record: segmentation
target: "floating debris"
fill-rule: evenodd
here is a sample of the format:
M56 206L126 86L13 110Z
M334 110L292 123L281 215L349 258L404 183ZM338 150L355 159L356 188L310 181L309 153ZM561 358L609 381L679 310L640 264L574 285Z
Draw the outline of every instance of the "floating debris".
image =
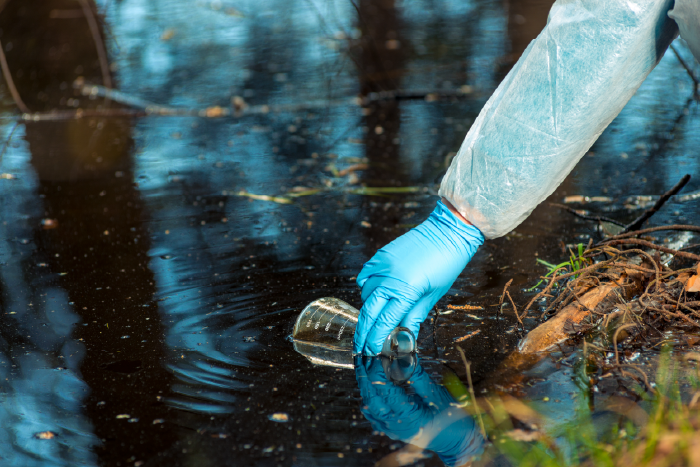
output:
M481 331L479 330L477 330L465 336L455 339L455 341L453 342L457 343L462 342L480 333Z
M483 307L479 306L465 305L455 305L449 304L448 303L447 308L453 310L461 310L470 311L483 310Z
M588 203L592 203L596 202L601 203L611 203L613 200L613 198L605 196L592 196L592 197L580 195L571 195L565 197L563 201L566 204L579 203L583 204Z
M277 413L269 414L268 419L275 422L285 423L289 421L290 419L288 413L278 412Z
M255 200L266 201L274 202L280 204L291 204L294 202L290 199L285 197L279 196L260 195L251 193L242 190L236 193L237 196L242 196L250 198Z
M53 229L58 227L58 220L54 219L46 218L41 221L41 225L44 230L46 230Z

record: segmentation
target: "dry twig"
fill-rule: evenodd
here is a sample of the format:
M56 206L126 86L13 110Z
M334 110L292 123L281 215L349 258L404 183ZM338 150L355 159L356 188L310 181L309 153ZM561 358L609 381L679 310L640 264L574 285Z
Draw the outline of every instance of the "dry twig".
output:
M99 61L102 75L103 85L108 88L112 88L112 83L109 65L107 58L106 50L99 29L95 16L87 0L78 0L81 5L84 14L94 41Z
M4 51L4 48L0 40L0 65L2 68L2 72L9 90L15 103L19 109L23 113L29 113L30 111L21 98L12 78L11 74L6 58Z
M465 367L468 380L469 389L472 400L475 406L477 416L482 434L486 438L486 433L479 406L478 406L474 390L470 370L470 364L467 360L465 354L463 350L460 346L456 346L459 351Z
M685 174L677 184L659 198L655 204L635 220L625 227L622 233L638 230L646 220L647 220L657 212L670 198L681 190L687 183L691 177L689 174Z

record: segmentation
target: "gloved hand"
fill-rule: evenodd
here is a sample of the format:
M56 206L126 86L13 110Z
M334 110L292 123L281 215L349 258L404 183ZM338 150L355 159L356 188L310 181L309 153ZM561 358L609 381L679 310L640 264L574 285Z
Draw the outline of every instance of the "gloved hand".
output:
M442 201L438 201L437 207L424 222L379 250L370 261L366 263L356 280L362 291L363 306L360 312L354 338L354 352L375 355L380 353L384 341L392 330L399 325L409 328L417 338L421 324L437 301L447 292L484 240L483 236L477 228L462 221L448 209Z
M386 357L374 357L358 356L355 360L356 366L355 371L363 402L362 412L376 431L382 432L392 439L403 441L434 452L449 466L461 465L471 458L481 453L485 443L473 419L462 409L452 405L455 401L446 388L433 382L418 363L412 376L407 383L415 393L409 395L403 386L397 386L385 375L381 360Z

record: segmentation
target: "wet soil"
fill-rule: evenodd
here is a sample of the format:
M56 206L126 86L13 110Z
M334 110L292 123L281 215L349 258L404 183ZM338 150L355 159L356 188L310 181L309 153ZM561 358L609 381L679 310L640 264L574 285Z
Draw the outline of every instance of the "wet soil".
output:
M500 1L395 2L351 1L97 1L50 0L31 8L21 0L0 1L0 39L16 88L30 112L66 111L61 116L21 117L5 83L0 88L0 130L3 142L0 185L0 419L3 429L0 458L9 465L298 465L303 466L370 465L405 445L374 428L362 413L362 397L354 371L314 366L294 351L289 336L297 315L309 301L328 295L361 306L355 275L376 250L424 219L434 207L440 178L485 101L546 18L546 1L521 2L510 10ZM494 389L489 377L523 336L508 306L497 320L498 299L508 279L515 299L522 303L545 268L535 262L538 257L554 263L568 258L567 245L600 237L597 226L544 203L512 234L484 245L420 331L419 345L422 368L438 383L447 371L467 379L454 341L479 329L479 334L459 342L469 360L477 393ZM559 203L566 195L607 196L611 200L574 206L628 222L637 216L642 205L630 195L660 195L686 173L697 174L700 113L688 74L670 52L584 159L550 199ZM552 399L553 419L575 403L568 388L576 382L557 354L523 375L521 397L526 400ZM105 72L124 95L187 111L175 116L156 116L118 100L83 94L80 84L105 85ZM671 201L652 223L699 223L697 202ZM413 192L369 196L351 190L360 187L419 187ZM287 196L297 188L332 188L321 194L273 199L246 195ZM231 108L231 115L214 118L199 115L196 109ZM442 466L440 458L428 453L414 465ZM483 310L449 312L447 304L482 306ZM104 44L110 67L101 66L98 36ZM700 181L693 179L684 192L700 190ZM683 43L677 45L688 63L694 63ZM84 5L93 13L97 29L92 29ZM48 431L58 434L50 440L35 436ZM525 321L526 330L538 324L534 317ZM356 163L364 168L340 175Z

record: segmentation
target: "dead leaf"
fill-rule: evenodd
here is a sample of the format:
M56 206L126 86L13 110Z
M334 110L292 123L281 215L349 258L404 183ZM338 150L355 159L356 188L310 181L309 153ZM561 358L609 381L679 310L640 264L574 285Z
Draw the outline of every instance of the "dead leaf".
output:
M700 292L700 280L698 280L699 275L694 275L690 277L686 283L686 291L689 292Z

